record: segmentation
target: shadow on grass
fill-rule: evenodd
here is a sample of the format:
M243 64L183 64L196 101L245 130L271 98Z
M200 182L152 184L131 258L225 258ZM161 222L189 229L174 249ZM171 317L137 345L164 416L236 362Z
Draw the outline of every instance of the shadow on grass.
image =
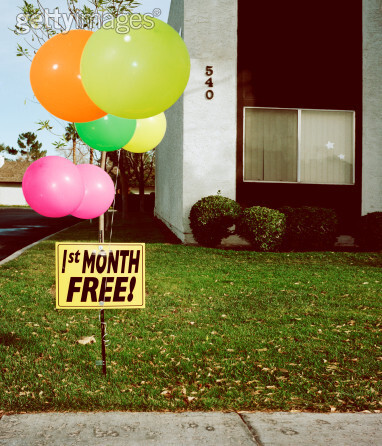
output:
M138 242L143 243L158 243L181 244L180 240L158 219L147 213L131 212L128 216L126 220L123 220L119 212L108 214L105 220L105 242L120 243ZM50 239L54 241L88 241L93 243L98 241L98 219L87 220L60 233Z
M180 245L181 241L171 232L163 222L148 213L130 212L124 221L118 211L114 215L110 212L105 220L105 243L135 243ZM324 261L328 263L341 265L346 264L357 267L377 267L382 266L382 258L381 253L370 252L370 253L323 251L290 251L268 252L256 252L249 246L220 246L216 248L199 247L191 245L200 252L204 250L211 250L211 253L226 255L234 254L235 251L241 251L243 256L247 253L249 261L255 256L260 261L263 257L268 262L278 262L282 259L294 263L319 262ZM86 220L57 234L49 240L53 241L79 241L93 243L98 242L98 219ZM36 248L43 250L45 244L41 244ZM51 250L50 245L45 248Z
M18 349L22 348L26 346L28 342L28 340L24 338L22 338L14 333L11 332L3 333L0 332L0 345L7 347L13 347L17 349Z

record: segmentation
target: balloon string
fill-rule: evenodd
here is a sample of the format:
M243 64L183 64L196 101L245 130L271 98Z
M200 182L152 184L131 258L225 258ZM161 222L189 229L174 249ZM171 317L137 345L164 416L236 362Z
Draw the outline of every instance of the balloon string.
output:
M122 149L118 150L118 156L117 169L115 185L115 191L113 204L112 209L113 209L111 223L110 231L109 248L109 252L112 239L113 230L114 218L115 211L116 197L117 188L119 172L121 150Z

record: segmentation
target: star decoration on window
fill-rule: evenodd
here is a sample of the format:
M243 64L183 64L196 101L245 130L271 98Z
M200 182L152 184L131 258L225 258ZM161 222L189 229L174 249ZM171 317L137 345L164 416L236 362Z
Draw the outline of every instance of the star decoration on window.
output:
M330 149L334 149L334 142L328 141L329 142L325 145L328 150Z
M338 154L338 158L341 160L344 160L345 159L345 155L344 154L340 154L339 156Z

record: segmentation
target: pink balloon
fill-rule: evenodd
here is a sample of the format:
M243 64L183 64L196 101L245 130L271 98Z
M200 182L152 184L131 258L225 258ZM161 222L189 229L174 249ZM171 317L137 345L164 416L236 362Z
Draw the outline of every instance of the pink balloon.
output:
M85 186L85 193L82 201L77 209L71 213L74 217L85 219L90 219L98 217L107 211L113 201L115 192L114 188L114 184L110 177L104 170L97 166L90 164L82 164L77 166L77 168L81 175Z
M80 204L84 195L84 186L82 178L76 167L70 160L57 156L48 156L39 159L32 163L25 172L22 183L22 188L25 199L32 209L43 216L56 218L65 216L71 214Z

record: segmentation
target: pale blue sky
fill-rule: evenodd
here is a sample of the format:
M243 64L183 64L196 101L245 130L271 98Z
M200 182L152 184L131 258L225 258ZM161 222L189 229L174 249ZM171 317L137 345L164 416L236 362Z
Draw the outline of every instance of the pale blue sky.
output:
M18 148L17 141L19 134L30 131L37 133L39 141L43 143L43 150L48 150L48 155L56 155L52 142L57 141L59 138L49 134L46 130L37 132L37 122L43 120L49 120L54 126L53 132L62 135L66 122L58 120L48 113L40 104L36 103L30 84L29 78L30 62L24 57L16 57L17 42L24 46L22 38L13 34L8 28L13 28L16 22L16 17L19 12L18 6L23 4L23 0L1 0L0 5L0 58L1 62L0 79L0 97L1 109L0 132L0 143ZM171 0L140 0L141 6L135 11L145 13L150 13L156 8L161 9L161 14L158 18L167 21ZM61 12L65 12L66 0L41 0L42 4L53 11L54 7L58 6ZM79 3L86 4L86 0Z

